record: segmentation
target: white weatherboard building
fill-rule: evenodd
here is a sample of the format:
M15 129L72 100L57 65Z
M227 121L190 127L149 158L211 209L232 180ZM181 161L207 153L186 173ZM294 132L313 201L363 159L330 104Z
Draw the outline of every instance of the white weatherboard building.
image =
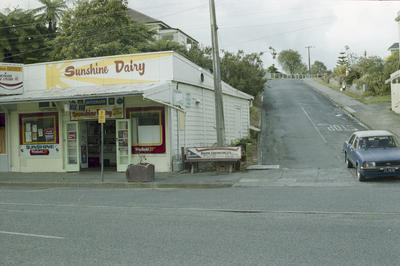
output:
M125 171L128 164L144 160L154 164L157 172L164 172L179 170L182 147L203 146L211 146L216 144L215 115L215 101L213 87L213 76L188 60L173 52L149 53L113 56L34 64L23 66L23 90L8 96L10 88L16 88L18 81L0 89L0 170L20 172L55 172L78 171L87 168L96 168L100 166L100 125L97 120L97 110L106 110L106 121L104 125L104 166L120 171ZM223 88L226 140L228 144L232 141L249 135L249 109L252 97L224 83ZM7 64L1 64L0 75L7 76Z
M391 84L391 107L394 112L399 113L400 113L400 70L397 71L391 74L390 78L385 82L390 82ZM399 41L400 39L400 11L398 11L396 20L398 23Z

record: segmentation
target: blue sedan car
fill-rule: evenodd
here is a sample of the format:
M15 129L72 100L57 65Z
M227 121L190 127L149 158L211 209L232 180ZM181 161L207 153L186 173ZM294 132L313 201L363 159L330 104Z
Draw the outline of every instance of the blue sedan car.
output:
M383 130L369 130L367 131L358 131L353 133L349 140L345 142L343 147L345 159L348 168L355 167L356 171L356 175L359 181L364 181L369 177L400 176L400 148L394 135L390 132Z

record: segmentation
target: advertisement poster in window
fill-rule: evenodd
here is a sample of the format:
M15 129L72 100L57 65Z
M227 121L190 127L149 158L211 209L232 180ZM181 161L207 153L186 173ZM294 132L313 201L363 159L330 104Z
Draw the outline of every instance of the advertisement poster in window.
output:
M164 107L144 107L142 108L127 108L127 118L131 120L132 130L132 146L131 148L132 154L158 154L166 152L165 133L165 114Z
M114 97L110 98L100 98L80 100L76 100L70 101L70 107L69 105L70 113L70 121L93 120L98 120L98 110L105 110L105 119L120 119L124 118L124 111L123 113L124 105L124 101L123 97Z
M20 137L20 155L33 158L41 158L45 157L48 158L61 156L60 151L59 142L58 113L52 112L48 113L35 113L21 114L19 115Z

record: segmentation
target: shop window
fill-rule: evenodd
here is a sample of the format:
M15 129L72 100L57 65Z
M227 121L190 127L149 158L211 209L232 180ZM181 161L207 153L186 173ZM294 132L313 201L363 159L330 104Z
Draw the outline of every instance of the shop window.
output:
M7 144L6 137L6 128L5 119L5 115L4 113L0 113L0 154L6 154L6 148Z
M30 114L19 114L20 134L20 145L39 144L59 144L58 116L58 113L34 113Z
M127 109L127 117L131 120L132 130L132 153L165 153L165 127L164 108L160 107L149 107L147 108L131 108Z

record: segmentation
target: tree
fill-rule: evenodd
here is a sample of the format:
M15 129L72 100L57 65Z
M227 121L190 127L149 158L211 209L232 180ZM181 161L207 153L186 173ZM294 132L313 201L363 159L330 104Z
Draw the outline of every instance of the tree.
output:
M393 73L400 69L399 52L400 51L396 51L396 52L387 57L384 63L384 70L383 70L385 77L386 78L388 79L392 73Z
M45 39L47 30L44 24L36 18L32 12L19 9L10 10L8 9L3 13L0 12L0 61L4 62L23 63L35 63L44 60L47 48L46 47Z
M323 62L319 61L316 60L312 66L311 67L311 74L317 74L322 75L326 73L327 72L327 68L324 64Z
M347 58L347 56L345 52L340 52L339 55L337 63L337 66L346 66L346 68L349 64Z
M241 49L235 54L224 51L224 55L221 60L221 78L226 82L232 86L242 91L251 95L255 96L264 90L264 86L267 80L265 76L266 76L266 72L263 67L261 57L263 53L257 53L245 54Z
M43 4L43 6L35 9L32 11L35 13L39 13L37 18L39 18L46 22L48 28L49 34L54 34L56 31L57 27L57 23L60 19L62 13L67 7L66 3L62 0L38 0L39 2Z
M154 32L144 25L131 19L127 14L127 0L78 0L74 9L71 9L65 12L60 23L59 34L51 43L55 49L50 53L51 60L60 60L121 54L133 53L142 51L153 39Z
M269 68L268 66L267 72L270 73L279 73L278 69L276 68L274 64L272 64Z
M384 65L383 59L377 56L372 56L368 57L361 57L358 62L355 66L357 71L359 72L361 77L357 82L357 84L360 88L364 83L367 88L367 92L374 95L380 94L380 95L384 94L388 92L390 88L388 84L385 84Z
M304 70L304 64L302 63L301 56L298 51L297 51L291 49L287 50L284 50L279 53L278 60L279 64L283 67L281 68L291 74L299 73Z

